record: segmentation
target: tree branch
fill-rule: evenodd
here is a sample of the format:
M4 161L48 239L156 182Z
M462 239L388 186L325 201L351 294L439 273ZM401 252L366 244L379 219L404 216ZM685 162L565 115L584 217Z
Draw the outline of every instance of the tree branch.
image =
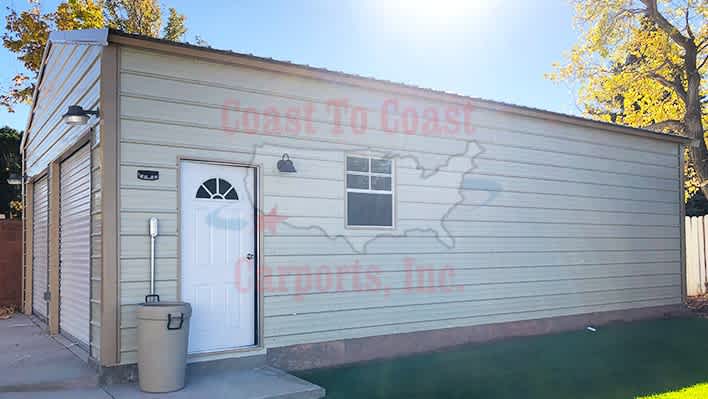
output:
M705 65L708 60L708 53L704 58L702 62L698 65L696 69L699 70Z
M666 87L675 91L678 96L686 103L688 99L687 97L687 93L683 86L680 82L673 82L660 75L656 73L651 73L647 76L656 81Z
M685 36L674 26L659 12L656 0L639 0L647 7L646 11L646 15L655 22L657 26L665 32L678 44L683 48L687 48L691 42L691 40Z
M698 53L699 52L703 50L704 48L708 46L708 36L696 45Z
M685 15L686 29L689 37L693 40L695 40L695 37L691 29L689 20L690 2L686 5Z

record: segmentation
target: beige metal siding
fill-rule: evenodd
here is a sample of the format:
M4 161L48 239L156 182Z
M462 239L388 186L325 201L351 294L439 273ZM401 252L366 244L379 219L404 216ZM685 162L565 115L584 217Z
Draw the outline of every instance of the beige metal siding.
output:
M33 256L32 265L33 269L32 274L33 278L32 287L32 304L33 312L45 318L47 317L47 301L43 298L48 289L48 222L49 210L48 181L47 177L44 177L33 184L33 217L32 238Z
M101 307L102 257L101 252L103 243L102 228L102 210L101 206L102 184L102 164L101 149L100 145L92 147L91 164L92 162L91 181L91 271L91 297L90 301L91 311L90 330L91 341L90 345L91 349L90 353L92 357L99 359L100 349Z
M86 145L73 154L61 164L60 203L60 308L59 321L61 331L76 339L84 345L89 345L90 297L90 242L91 220L90 216L91 206L91 167L90 146Z
M60 119L70 105L78 104L87 109L97 109L99 98L100 57L102 46L57 43L51 46L47 57L45 71L37 93L37 103L34 109L32 123L27 133L27 140L25 148L26 172L29 176L33 176L45 169L50 162L56 159L73 146L85 131L86 126L69 126Z
M54 33L45 59L31 117L31 123L27 128L24 152L25 171L31 177L41 173L52 162L67 154L81 140L86 140L86 134L94 135L95 131L87 132L87 126L71 126L62 122L61 117L66 111L69 105L77 104L86 109L96 109L99 105L100 90L101 58L105 43L105 33L102 40L99 32L84 32L77 34ZM100 273L92 277L90 289L86 289L84 295L91 295L91 356L98 359L98 341L100 325ZM92 184L96 185L87 190L92 196L92 201L100 203L100 158L97 158L93 169ZM87 252L91 248L100 252L101 243L100 228L97 233L86 238L82 245ZM100 226L101 216L99 207L92 217L92 224ZM101 258L93 256L91 263L94 269L101 269ZM36 295L42 295L46 289L32 293L36 303ZM89 307L88 298L82 306ZM87 339L85 332L78 335L83 335L82 339ZM93 144L98 145L92 137Z
M135 362L135 307L148 289L148 218L158 216L161 228L157 252L157 291L165 298L176 299L178 283L178 247L177 158L182 157L262 164L264 209L288 217L275 231L265 230L265 286L280 287L265 291L265 345L270 347L329 340L681 303L677 144L483 109L473 109L473 133L457 135L390 134L382 131L380 107L393 94L286 75L127 48L121 50L120 193L120 347L122 363ZM345 154L362 149L401 156L395 162L397 228L392 230L344 229ZM280 111L313 103L312 125L316 132L282 135L234 131L224 124L244 116L233 103L263 111L272 106ZM349 118L342 123L344 134L335 134L326 101L341 98L368 109L369 129L363 134L351 134ZM428 270L452 270L454 291L410 292L405 284L408 265ZM349 286L317 292L315 279L357 276L380 279L380 285L366 291ZM422 112L427 107L443 109L450 104L399 95L399 101ZM297 174L279 174L274 165L286 151L297 167ZM158 181L137 180L137 169L159 170ZM421 177L421 168L436 168L431 178ZM364 251L353 250L351 243L367 243ZM298 292L298 285L311 281L309 290ZM363 269L351 271L355 263Z

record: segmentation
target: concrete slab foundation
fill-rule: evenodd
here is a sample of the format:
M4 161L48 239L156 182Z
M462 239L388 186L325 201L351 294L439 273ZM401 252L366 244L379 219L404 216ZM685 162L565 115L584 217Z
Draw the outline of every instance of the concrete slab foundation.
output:
M289 371L339 366L353 363L434 351L471 343L480 343L514 337L546 334L583 329L589 325L599 326L619 322L630 322L639 320L689 316L690 312L682 304L611 311L491 324L376 336L289 346L268 349L267 356L268 364Z
M172 398L205 398L214 399L229 398L258 399L315 399L325 397L324 389L280 370L265 365L265 356L260 356L246 362L222 361L209 364L193 364L188 368L187 383L183 390L166 394L148 394L140 391L136 383L99 385L98 372L61 343L66 341L51 336L29 317L18 314L9 319L0 321L0 399L28 398L33 399L72 399L76 398L99 399Z
M265 366L257 368L235 371L228 370L192 375L188 375L186 387L182 390L159 395L162 398L170 399L187 398L208 398L212 399L229 398L242 398L257 399L275 398L282 399L317 399L325 396L325 390L320 387L272 367ZM123 384L103 387L115 399L134 399L153 398L157 395L141 392L135 384Z

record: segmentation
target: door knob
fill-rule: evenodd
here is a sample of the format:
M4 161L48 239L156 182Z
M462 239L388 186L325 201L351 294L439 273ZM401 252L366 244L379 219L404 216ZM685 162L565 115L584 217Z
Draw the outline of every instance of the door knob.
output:
M247 259L250 260L254 259L254 254L250 253L249 252L246 256Z

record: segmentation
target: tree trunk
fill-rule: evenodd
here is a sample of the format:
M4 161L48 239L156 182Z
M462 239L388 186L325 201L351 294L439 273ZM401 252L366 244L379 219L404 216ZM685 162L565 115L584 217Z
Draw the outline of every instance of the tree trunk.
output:
M708 197L708 180L708 150L704 142L702 140L699 145L690 147L689 152L698 180L701 185L700 187L707 199Z
M684 59L687 78L687 86L685 102L686 104L686 111L684 117L684 122L686 134L693 139L698 141L690 149L691 158L704 195L708 198L708 150L704 134L704 130L701 119L702 115L702 107L700 95L701 77L697 67L697 49L694 43L690 42L685 48L685 57Z

